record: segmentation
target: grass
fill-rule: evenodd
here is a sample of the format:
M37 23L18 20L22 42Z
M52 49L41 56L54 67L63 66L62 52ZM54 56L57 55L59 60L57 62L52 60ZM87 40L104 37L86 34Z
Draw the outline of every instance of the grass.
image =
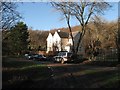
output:
M89 83L93 83L93 85L91 84L88 85L92 85L93 89L95 86L99 86L101 88L118 88L119 87L120 77L119 71L120 73L119 69L115 71L110 70L112 71L108 71L94 70L85 70L85 72L88 77L88 78L91 82ZM113 68L111 67L116 67L118 65L118 61L92 61L89 63L87 63L87 65L94 66L101 66L106 67L107 66Z
M50 74L48 68L47 69L46 65L37 64L36 62L23 60L18 60L18 58L14 59L12 59L4 58L3 62L2 63L2 74L3 88L7 87L10 88L16 87L20 87L22 83L22 85L23 87L33 87L32 84L35 83L35 86L39 86L40 85L36 84L36 82L45 80L46 79L50 76ZM24 82L32 83L30 84L28 85L30 86L25 85L28 84Z
M119 82L120 82L119 76L111 76L113 77L109 78L105 81L104 80L104 84L103 87L112 88L112 87L116 87L117 86L118 87L119 86Z
M106 72L104 71L104 72L101 72L101 74L100 74L101 76L98 75L99 73L98 74L95 74L97 76L96 81L100 81L98 83L100 86L99 87L101 87L101 88L118 88L119 87L119 82L120 82L119 76L118 76L118 71L106 71ZM97 82L96 83L97 83Z
M2 79L3 89L6 88L42 88L47 86L45 85L52 84L50 80L48 80L48 79L51 74L50 69L49 71L45 64L44 65L40 64L35 63L37 62L29 61L17 58L4 58L2 64ZM76 87L80 87L80 84L83 87L93 87L93 88L98 85L98 87L109 88L115 88L119 86L118 83L119 85L120 80L119 75L117 70L108 70L108 71L100 69L96 69L92 68L94 69L86 69L79 72L84 74L81 76L76 76L77 78L78 84L75 84ZM103 62L101 63L97 61L95 62L95 60L93 64L94 66L97 62L97 65L105 64ZM62 67L57 68L58 69ZM62 69L63 71L65 70L63 69ZM90 65L92 65L91 63ZM58 74L60 74L59 72Z
M119 86L120 79L118 73L118 72L116 69L115 71L113 70L108 71L110 70L107 71L101 70L92 69L94 70L87 70L81 71L85 74L81 76L76 79L80 79L77 81L81 81L79 82L81 85L81 87L90 88L118 88ZM76 87L79 87L79 83L78 86L76 83Z
M19 61L9 60L5 60L7 61L3 61L2 64L5 69L5 67L10 68L20 68L33 65L36 63L25 61Z

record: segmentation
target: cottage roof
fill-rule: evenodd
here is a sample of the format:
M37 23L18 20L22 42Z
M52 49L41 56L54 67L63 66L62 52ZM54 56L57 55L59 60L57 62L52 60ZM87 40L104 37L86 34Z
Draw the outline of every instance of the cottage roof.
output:
M57 32L61 38L71 38L70 34L68 32L64 32L59 30L58 31L50 32L53 36L55 32ZM74 37L80 32L78 31L74 31L76 32L72 32L73 37Z
M68 38L69 37L69 33L60 31L58 31L59 36L62 38Z

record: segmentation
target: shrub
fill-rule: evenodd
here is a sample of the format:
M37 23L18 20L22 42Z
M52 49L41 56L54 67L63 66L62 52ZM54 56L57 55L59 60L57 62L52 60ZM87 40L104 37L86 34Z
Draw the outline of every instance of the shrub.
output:
M74 63L80 63L86 60L89 60L82 55L83 54L77 55L79 54L73 54L71 58L73 59Z

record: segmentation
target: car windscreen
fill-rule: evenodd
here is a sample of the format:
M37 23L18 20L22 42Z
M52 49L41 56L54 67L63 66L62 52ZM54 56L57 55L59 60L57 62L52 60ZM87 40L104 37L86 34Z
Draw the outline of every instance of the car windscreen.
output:
M65 56L67 54L65 52L62 52L58 53L58 56Z
M34 57L44 57L41 55L34 55Z

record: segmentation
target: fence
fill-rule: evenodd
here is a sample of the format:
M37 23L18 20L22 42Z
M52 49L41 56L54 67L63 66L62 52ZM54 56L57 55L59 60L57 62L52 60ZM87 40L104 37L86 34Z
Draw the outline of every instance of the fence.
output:
M102 53L97 56L96 57L96 61L118 61L118 50L114 48L109 48L111 49L106 50Z

